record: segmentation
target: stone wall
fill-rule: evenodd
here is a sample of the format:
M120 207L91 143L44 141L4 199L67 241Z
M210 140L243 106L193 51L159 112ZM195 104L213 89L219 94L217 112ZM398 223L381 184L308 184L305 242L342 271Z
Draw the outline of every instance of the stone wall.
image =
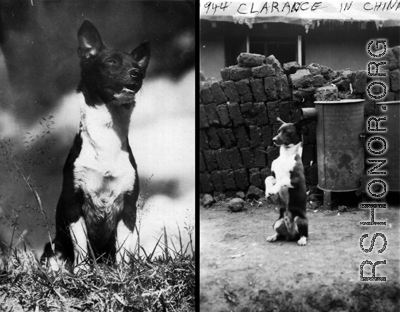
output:
M281 65L273 55L267 57L255 54L241 53L238 58L238 64L221 70L222 80L209 79L201 82L200 93L200 182L201 192L215 194L242 191L252 194L262 194L265 179L270 173L270 167L273 160L278 157L279 151L277 147L272 146L272 139L280 125L276 120L278 116L286 122L296 122L302 118L301 107L314 107L314 100L354 98L366 98L366 88L370 79L365 71L351 71L350 69L335 71L326 66L315 64L300 67L295 61ZM316 123L311 121L305 130L302 161L305 167L306 181L308 185L317 185L316 142ZM385 101L399 99L399 46L388 50L385 56L386 65L384 69L380 66L380 71L387 71L387 77L379 77L390 89ZM375 114L375 102L368 99L365 103L365 116ZM326 87L334 90L327 95Z

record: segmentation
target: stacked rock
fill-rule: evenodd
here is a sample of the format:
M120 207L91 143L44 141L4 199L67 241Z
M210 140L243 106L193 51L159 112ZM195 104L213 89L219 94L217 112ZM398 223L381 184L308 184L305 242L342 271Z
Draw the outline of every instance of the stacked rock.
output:
M200 184L202 193L230 193L234 195L237 191L250 192L247 196L261 193L264 188L264 180L269 175L272 161L278 157L280 151L272 145L272 139L276 134L280 124L276 119L279 117L286 122L295 122L301 119L301 107L314 107L314 101L320 99L322 94L329 100L352 98L365 99L365 116L375 114L375 102L368 98L366 93L367 83L371 80L366 70L352 71L348 69L335 71L326 66L313 63L302 67L296 62L290 62L282 65L273 55L266 57L260 54L242 53L237 58L238 64L221 69L221 80L211 79L200 82ZM303 160L308 185L316 185L318 180L316 162L316 123L311 121L304 137ZM385 56L387 77L388 94L385 100L399 100L399 47L389 49Z

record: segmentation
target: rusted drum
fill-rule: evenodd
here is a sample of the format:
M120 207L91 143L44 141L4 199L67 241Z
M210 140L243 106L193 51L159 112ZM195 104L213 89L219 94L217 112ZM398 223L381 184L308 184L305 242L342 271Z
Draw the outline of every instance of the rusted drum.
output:
M317 132L317 150L318 172L318 187L325 191L334 191L336 192L357 190L360 186L360 180L364 172L364 151L365 147L363 143L360 139L360 135L364 133L364 100L347 99L338 101L317 101L314 103L318 113Z
M385 138L387 145L387 152L381 157L387 160L387 164L379 170L388 172L384 178L388 185L388 191L400 191L400 128L400 122L399 118L400 112L400 101L391 101L389 102L378 102L379 113L376 117L386 117L386 122L380 122L380 127L386 128L387 132L380 132L379 135Z

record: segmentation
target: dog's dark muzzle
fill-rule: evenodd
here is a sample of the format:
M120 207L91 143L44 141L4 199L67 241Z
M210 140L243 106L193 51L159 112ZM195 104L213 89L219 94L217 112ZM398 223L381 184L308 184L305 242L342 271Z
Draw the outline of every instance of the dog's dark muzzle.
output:
M124 91L128 91L129 93L129 91L133 93L137 93L140 89L142 85L142 81L141 80L132 84L125 85L124 87Z
M125 84L124 87L124 88L129 90L135 93L141 88L143 79L143 74L141 70L135 68L129 71L129 75L131 79L132 83Z

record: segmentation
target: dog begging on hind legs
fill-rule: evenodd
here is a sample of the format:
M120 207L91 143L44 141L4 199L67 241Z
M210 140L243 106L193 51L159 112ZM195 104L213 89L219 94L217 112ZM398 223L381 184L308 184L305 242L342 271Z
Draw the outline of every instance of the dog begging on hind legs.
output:
M304 168L301 160L302 148L302 127L308 122L304 119L294 123L285 123L279 117L278 119L282 124L273 140L274 144L280 147L280 156L272 162L271 171L272 175L266 178L265 182L266 194L267 199L277 195L280 208L280 214L278 220L274 223L273 227L275 234L267 237L267 242L273 242L281 239L292 240L296 240L300 246L306 245L308 236L308 223L306 215L306 186L304 172Z
M128 137L131 116L135 103L135 95L141 88L150 57L150 45L145 41L128 54L105 46L97 29L90 21L85 20L78 32L78 55L80 59L81 79L77 90L83 93L85 104L81 105L81 113L80 128L63 168L63 185L56 211L56 236L52 243L47 243L41 259L42 263L48 263L53 269L57 269L59 263L65 261L73 265L75 272L87 266L86 263L90 255L107 262L116 263L128 262L135 249L136 204L139 196L139 181L136 163L129 144Z

